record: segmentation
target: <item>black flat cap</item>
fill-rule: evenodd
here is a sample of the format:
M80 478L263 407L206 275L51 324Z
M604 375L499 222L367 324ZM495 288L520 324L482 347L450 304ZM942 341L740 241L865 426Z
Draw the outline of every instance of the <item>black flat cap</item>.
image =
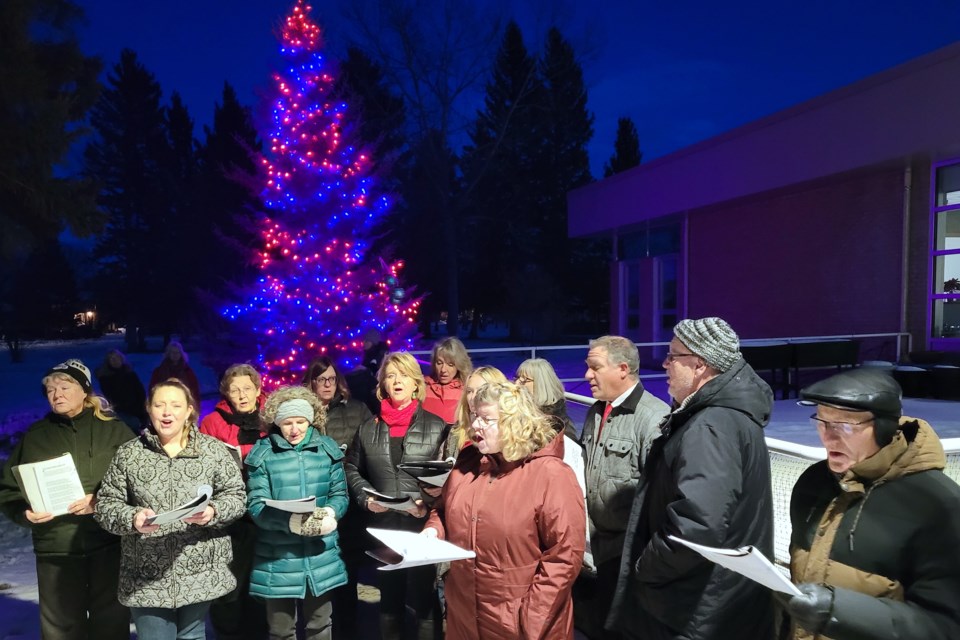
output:
M806 405L826 405L856 411L867 411L879 416L899 417L902 413L902 391L898 383L887 373L867 368L857 368L837 374L808 386L800 391L801 400L799 404Z

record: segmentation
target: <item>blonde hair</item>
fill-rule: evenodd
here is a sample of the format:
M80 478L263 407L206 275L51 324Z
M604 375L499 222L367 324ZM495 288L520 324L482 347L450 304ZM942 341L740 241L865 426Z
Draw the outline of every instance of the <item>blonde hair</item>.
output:
M234 378L246 376L250 378L255 387L259 390L261 389L261 375L249 364L242 363L232 365L225 371L220 381L219 388L219 392L224 399L228 399L230 386Z
M487 383L478 390L474 401L476 406L483 404L497 404L499 412L498 424L502 455L506 461L518 461L528 457L548 444L557 434L550 419L545 416L535 404L530 394L514 383ZM473 436L472 426L469 435Z
M190 410L184 423L184 427L181 433L180 442L180 447L186 447L189 441L191 431L197 429L198 411L197 404L188 386L177 378L169 378L156 384L149 390L146 403L146 407L148 414L154 397L159 389L165 387L173 388L181 390L184 395Z
M265 424L271 426L275 425L276 416L281 404L289 400L300 399L309 403L314 413L314 418L310 423L322 434L326 435L326 409L317 395L307 387L296 385L282 386L269 395L260 414L261 421Z
M85 395L83 402L83 408L92 408L95 417L101 420L107 421L116 419L109 401L102 397L95 394L91 391ZM82 385L73 377L65 373L56 372L41 379L41 384L44 388L51 380L67 381L77 385L82 389Z
M522 362L517 369L516 378L524 377L533 381L533 388L532 395L537 406L542 407L552 405L564 399L565 390L554 369L550 362L541 358L531 358Z
M462 384L466 384L466 381L473 369L472 362L466 349L462 342L457 337L449 337L441 340L434 345L431 355L431 376L436 380L438 376L437 371L437 360L439 356L444 356L446 360L451 361L457 370L456 379L459 379Z
M472 421L472 417L468 401L468 394L465 388L461 394L455 412L455 423L449 437L455 446L451 454L455 456L469 439L469 431ZM470 377L478 376L486 383L508 382L506 376L498 369L492 366L484 365L472 371L464 382L465 387Z
M385 356L377 374L377 384L376 396L378 400L383 400L385 396L383 388L387 367L392 364L399 372L413 379L416 384L413 396L415 400L422 401L426 396L426 384L420 367L415 358L406 351L390 352Z

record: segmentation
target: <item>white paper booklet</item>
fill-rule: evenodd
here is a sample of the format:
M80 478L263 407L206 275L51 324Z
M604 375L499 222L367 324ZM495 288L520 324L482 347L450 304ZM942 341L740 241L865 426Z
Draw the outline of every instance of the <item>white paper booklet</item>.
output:
M463 549L449 542L417 533L408 531L368 528L367 531L386 545L387 549L368 551L367 554L387 564L378 569L386 571L472 558L476 556L475 551Z
M23 494L30 505L31 510L37 513L50 513L55 516L67 514L69 505L85 496L72 455L68 452L53 459L14 466L12 470Z
M790 595L801 595L799 589L787 578L760 552L752 546L733 549L723 549L710 547L686 541L670 534L669 539L682 544L697 552L705 558L717 564L733 571L778 592Z
M279 510L291 513L312 513L316 506L316 496L310 496L305 498L290 500L281 500L265 499L264 502L265 505Z
M364 486L363 491L374 498L374 502L388 509L399 511L406 511L416 506L412 497L406 495L396 496L392 496L378 492Z
M435 487L442 487L451 473L450 471L438 475L426 476L421 476L417 478L418 482Z
M240 447L226 443L224 443L235 462L242 471L243 467L242 452Z
M202 512L206 509L212 495L213 490L211 486L207 485L201 485L197 490L197 497L178 507L172 510L149 517L145 520L145 524L150 525L162 525L185 519Z

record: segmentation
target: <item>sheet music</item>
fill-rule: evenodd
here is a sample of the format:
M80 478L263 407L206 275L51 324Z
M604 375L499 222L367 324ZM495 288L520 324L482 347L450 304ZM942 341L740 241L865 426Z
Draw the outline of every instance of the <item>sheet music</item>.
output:
M264 502L265 505L285 512L305 514L306 513L312 513L316 507L316 496L310 496L305 498L290 500L281 500L265 499Z
M707 559L763 585L775 591L789 595L801 595L799 589L788 579L759 551L755 547L750 546L734 549L727 549L715 548L690 542L669 534L669 539L682 544L695 551Z
M188 518L205 510L213 493L213 488L209 485L201 485L197 490L197 497L172 510L146 518L145 524L150 525L161 525L170 523Z
M67 514L69 505L85 496L72 456L69 452L49 460L23 464L13 467L13 472L23 494L30 506L31 510L37 513L50 513L55 516Z
M367 552L370 556L388 564L378 569L386 571L472 558L476 556L475 551L463 549L449 542L415 532L372 528L366 530L386 545L391 553L385 553L374 551Z

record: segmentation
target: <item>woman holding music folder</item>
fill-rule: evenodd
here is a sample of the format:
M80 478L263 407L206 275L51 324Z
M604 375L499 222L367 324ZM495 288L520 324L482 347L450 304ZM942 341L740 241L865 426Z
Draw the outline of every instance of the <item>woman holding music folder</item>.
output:
M118 447L134 437L130 429L105 410L105 401L93 393L90 371L80 360L72 359L52 367L41 380L42 390L50 406L50 412L28 428L6 462L0 480L0 511L17 524L31 529L36 560L41 635L46 640L77 638L116 640L129 638L129 611L116 600L117 579L120 563L120 540L97 525L92 516L97 505L94 494ZM69 452L82 486L76 490L77 498L58 508L30 504L19 488L13 469L21 465L55 460Z
M248 510L259 528L250 582L250 595L265 600L271 639L296 638L297 604L302 602L303 622L307 640L330 640L332 636L332 589L347 584L347 573L338 548L337 522L346 514L349 500L342 462L344 454L336 442L325 434L325 410L319 398L306 387L280 387L268 397L261 418L270 428L268 436L258 442L246 459L248 471ZM285 505L266 501L290 501ZM307 505L302 504L304 498L313 498Z
M452 562L445 579L448 640L540 638L573 639L572 586L581 568L585 542L584 500L573 471L563 461L564 440L535 405L530 395L514 383L488 383L479 389L474 400L476 416L470 435L474 445L463 448L423 531L424 535L438 536L462 548L475 551L476 558Z
M174 378L153 385L148 394L147 409L151 424L139 437L119 447L97 494L97 521L108 531L123 537L118 596L121 603L130 608L139 640L204 639L204 620L211 601L235 589L236 581L229 568L233 553L226 527L244 513L246 504L244 486L238 466L223 443L196 430L197 406L187 385Z
M368 520L371 527L420 531L427 511L421 499L417 479L412 475L400 470L397 465L437 460L446 431L443 419L423 409L421 403L425 394L425 381L418 363L410 353L394 351L385 357L378 372L377 396L381 399L380 416L369 420L360 427L348 454L345 468L351 494L356 503L370 512ZM380 608L380 627L383 640L399 639L402 633L406 603L413 607L417 620L417 639L433 640L437 623L435 611L437 601L434 586L436 571L433 566L420 567L379 573L381 597ZM390 503L391 499L410 498L405 507ZM376 498L370 491L380 493L384 498Z

